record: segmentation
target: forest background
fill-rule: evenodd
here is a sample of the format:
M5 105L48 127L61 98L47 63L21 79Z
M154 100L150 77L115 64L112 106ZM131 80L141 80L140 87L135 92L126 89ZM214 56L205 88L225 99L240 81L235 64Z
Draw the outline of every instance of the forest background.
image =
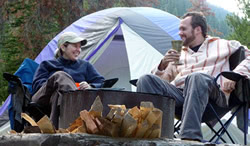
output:
M144 6L157 8L170 13L178 17L182 16L185 12L194 10L203 12L206 15L209 26L209 34L215 36L228 39L234 39L239 41L250 48L250 4L249 0L236 0L240 3L238 6L242 12L241 16L238 15L213 5L208 4L206 0L1 0L0 3L0 101L4 101L8 97L7 89L8 83L2 76L3 72L15 73L15 72L25 58L35 59L40 52L47 44L54 37L66 27L75 21L84 16L91 13L108 8L115 7L137 7Z

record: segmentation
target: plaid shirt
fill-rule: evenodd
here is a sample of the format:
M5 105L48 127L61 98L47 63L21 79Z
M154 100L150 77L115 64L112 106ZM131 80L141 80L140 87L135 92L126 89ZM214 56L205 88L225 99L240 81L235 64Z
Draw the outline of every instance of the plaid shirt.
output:
M237 41L230 41L218 38L213 37L208 37L201 46L197 52L192 51L190 48L183 48L181 52L180 61L184 64L176 66L170 63L166 69L162 71L158 70L158 66L152 70L152 73L169 82L179 88L183 88L185 79L188 75L194 72L199 72L211 75L211 76L216 77L220 72L225 71L230 71L229 64L229 57L242 45ZM250 78L250 51L245 46L245 53L246 57L233 71ZM217 82L222 86L225 79L221 76Z

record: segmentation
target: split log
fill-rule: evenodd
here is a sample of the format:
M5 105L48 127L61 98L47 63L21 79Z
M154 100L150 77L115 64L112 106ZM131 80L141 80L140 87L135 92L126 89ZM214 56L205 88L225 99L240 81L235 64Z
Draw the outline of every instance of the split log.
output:
M97 126L93 120L94 118L87 112L89 111L84 110L80 112L80 116L81 118L85 123L87 128L87 132L91 134L97 134L99 131Z

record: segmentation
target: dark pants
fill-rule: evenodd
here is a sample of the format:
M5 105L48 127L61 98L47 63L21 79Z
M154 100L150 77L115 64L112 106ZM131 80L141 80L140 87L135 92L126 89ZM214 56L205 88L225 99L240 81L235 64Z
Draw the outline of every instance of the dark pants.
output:
M50 115L50 119L56 128L58 128L58 121L59 113L60 109L59 108L62 94L61 91L65 91L76 90L77 88L74 81L70 75L62 71L57 71L59 72L55 72L39 90L33 95L32 100L34 102L35 102L41 106L47 108L52 111L51 112Z
M200 73L193 73L188 76L185 81L185 85L183 90L177 88L173 85L165 81L154 75L145 75L140 78L137 83L137 92L151 93L155 94L159 94L175 98L176 102L176 115L182 115L181 118L182 123L180 131L180 138L185 139L191 139L202 140L201 124L202 120L203 114L206 109L208 102L211 101L217 106L219 112L225 112L225 110L229 111L226 107L226 98L223 92L219 88L217 84L214 80L214 78L208 75Z

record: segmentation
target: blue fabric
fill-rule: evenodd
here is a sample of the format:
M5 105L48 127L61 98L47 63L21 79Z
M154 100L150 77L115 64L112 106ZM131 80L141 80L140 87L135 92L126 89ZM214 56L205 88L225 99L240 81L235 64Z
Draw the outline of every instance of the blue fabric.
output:
M20 67L18 69L14 74L14 75L18 76L21 80L24 86L25 85L28 89L31 94L32 92L32 83L34 74L39 64L28 58L26 58L22 63Z
M49 77L57 71L63 71L67 73L72 77L75 82L79 83L83 81L85 81L97 88L101 87L102 83L103 83L104 79L89 62L82 60L79 59L76 61L67 60L62 57L60 57L57 59L43 61L40 65L35 74L32 87L34 92L32 93L35 93L46 82Z
M38 64L32 60L28 58L26 58L22 63L18 69L14 74L14 75L18 76L21 80L23 84L23 85L27 87L30 93L32 92L32 82L34 73L38 66ZM10 95L8 99L10 100L10 102L8 108L9 113L9 117L11 129L14 129L14 124L15 112L13 108L12 99L11 101ZM5 107L5 111L7 108L8 107Z

